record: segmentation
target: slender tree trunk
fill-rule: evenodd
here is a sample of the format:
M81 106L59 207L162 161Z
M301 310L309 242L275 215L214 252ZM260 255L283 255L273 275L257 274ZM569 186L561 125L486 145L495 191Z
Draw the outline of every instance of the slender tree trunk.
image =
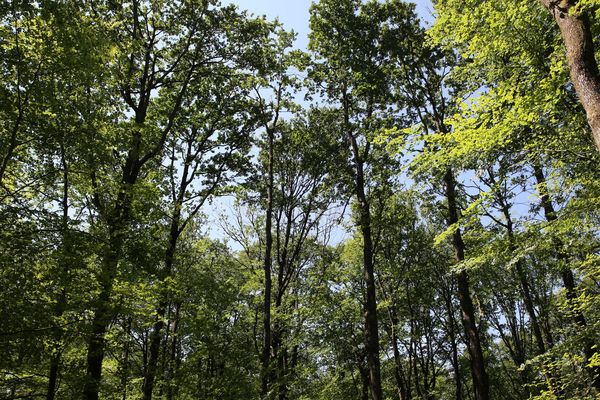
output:
M369 380L369 374L368 367L366 368L363 366L359 366L359 371L361 379L361 400L369 400L369 389L370 385Z
M520 283L524 304L532 326L537 347L537 355L544 354L546 350L541 329L536 313L529 283L529 279L521 260L519 259L515 264L515 270ZM508 204L503 200L501 200L502 211L506 220L506 226L509 243L509 249L513 255L515 254L517 249L512 219Z
M124 352L122 364L121 379L120 383L122 391L122 400L127 400L127 388L129 380L129 368L130 346L130 341L132 322L132 317L128 317L127 319L125 335L126 335L126 340L124 348Z
M390 320L391 324L391 334L390 336L392 344L394 359L394 374L398 395L400 400L408 400L407 383L404 374L401 357L398 344L398 339L396 331L399 322L395 310L389 309Z
M373 237L372 239L370 205L367 198L365 182L364 168L369 146L367 145L362 154L359 143L353 133L350 122L350 114L347 94L343 93L344 126L346 138L351 151L354 166L352 171L353 177L354 191L358 202L359 214L359 223L363 239L363 276L366 286L366 301L364 305L366 358L369 371L369 382L371 390L372 400L383 400L382 391L379 352L379 339L376 292L376 284L374 270Z
M476 323L475 313L469 286L469 278L466 271L462 270L456 276L458 288L458 297L462 313L462 319L468 346L470 358L472 376L475 392L475 396L476 400L489 400L489 382L485 367L485 362L480 337ZM444 179L447 202L448 202L448 224L451 226L458 223L458 209L455 190L456 185L452 170L448 169L445 174ZM456 259L459 263L465 260L465 247L460 229L457 227L454 231L452 236Z
M577 294L574 275L568 264L570 259L566 253L562 250L563 244L559 239L555 239L556 248L558 249L557 256L561 265L561 275L565 289L568 303L573 312L573 322L582 327L586 327L587 323L586 319L580 309L576 306ZM542 168L539 164L535 163L533 167L536 180L540 194L540 199L545 218L549 222L555 221L557 217L556 213L548 192L546 181ZM595 347L595 342L591 339L586 339L584 346L584 353L587 360L590 360L596 352ZM600 367L596 366L588 369L592 377L594 387L600 391Z
M272 129L267 129L268 151L267 180L267 198L265 228L265 248L263 264L265 285L263 308L263 327L264 333L262 361L261 384L261 397L266 398L269 392L269 387L270 365L272 340L271 329L271 308L272 286L272 278L271 274L272 268L272 247L273 243L272 230L273 208L273 188L274 182L273 167L274 159L274 133Z
M168 373L167 379L169 383L167 387L167 400L173 400L177 394L179 388L173 382L181 362L179 347L179 343L178 334L181 304L179 302L174 305L175 309L171 343L170 355Z
M70 243L68 236L69 224L69 188L70 184L69 175L69 171L64 144L62 141L60 146L61 156L61 162L63 170L63 187L61 204L62 206L61 231L62 239L62 259L60 263L61 269L58 274L63 278L59 280L61 287L60 294L56 304L54 315L57 324L64 313L67 303L67 294L66 290L67 282L67 276L69 271ZM58 375L61 358L61 343L63 335L62 327L55 326L53 330L53 339L55 346L50 362L49 377L46 398L48 400L54 400L57 388Z
M542 4L548 9L559 27L567 52L567 59L570 70L571 81L586 112L588 122L598 151L600 152L600 75L597 62L595 58L595 52L589 16L585 13L578 12L574 10L579 0L541 0Z
M448 315L448 334L452 351L452 355L451 362L454 373L455 391L455 400L463 400L463 393L458 352L458 348L455 316L454 315L454 308L452 304L452 294L453 288L448 288L449 291L443 290L443 294Z
M373 400L383 400L382 393L380 371L378 322L377 311L376 292L373 259L373 246L371 232L371 226L369 206L366 202L366 198L363 185L360 182L357 186L361 211L361 229L363 236L363 258L364 268L363 275L366 285L367 297L364 311L365 317L365 327L367 359L367 363L369 368L371 392Z
M165 324L164 319L168 305L168 301L164 295L156 311L157 316L150 335L148 366L145 376L142 390L143 394L143 400L151 400L156 376L162 337L162 331ZM166 252L164 269L160 275L160 281L163 282L170 276L173 266L176 248L179 235L179 218L181 206L176 204L175 209L177 210L171 224L170 237L169 244Z

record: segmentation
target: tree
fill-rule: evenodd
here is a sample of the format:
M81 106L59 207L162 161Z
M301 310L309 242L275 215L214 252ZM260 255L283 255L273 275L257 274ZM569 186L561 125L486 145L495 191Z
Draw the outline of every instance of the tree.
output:
M395 116L387 112L393 97L391 83L394 70L402 67L417 22L412 7L398 1L389 1L384 3L372 2L348 1L322 1L311 8L311 30L309 47L316 58L311 77L317 86L338 109L340 114L340 135L345 138L349 150L347 163L348 189L356 200L356 222L361 231L363 240L363 269L366 286L366 300L364 305L365 325L365 342L371 394L374 400L382 399L379 351L379 341L372 227L371 202L379 189L385 191L387 181L391 175L392 164L384 152L373 143L375 132L391 125Z
M248 151L250 134L254 129L256 117L244 111L249 100L247 90L242 89L242 77L229 67L216 67L209 75L215 81L210 83L207 79L190 85L190 92L183 102L188 114L180 117L174 125L174 135L167 145L170 151L170 159L166 168L170 187L166 188L168 203L171 208L167 220L170 221L164 254L164 266L157 272L158 290L166 291L159 300L156 311L156 319L149 340L148 365L144 379L143 394L145 399L151 399L156 375L165 316L169 302L168 281L172 276L176 261L179 238L190 224L198 215L205 203L224 190L235 177L244 170L245 164L243 154Z

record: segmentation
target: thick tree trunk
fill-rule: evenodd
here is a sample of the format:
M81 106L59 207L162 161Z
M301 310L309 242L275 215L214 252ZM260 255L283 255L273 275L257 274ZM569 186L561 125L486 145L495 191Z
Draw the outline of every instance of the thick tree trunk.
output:
M489 382L485 367L485 363L478 329L476 324L475 313L469 286L469 278L467 272L463 270L457 274L458 293L458 297L462 313L462 319L468 346L470 358L472 376L475 392L475 396L476 400L489 400ZM444 178L445 188L448 205L448 223L450 227L458 222L458 208L456 199L454 174L451 169L447 169ZM465 260L465 247L460 229L457 227L454 231L452 236L456 259L459 263Z
M110 234L111 240L102 264L102 269L100 279L101 291L94 310L94 316L92 322L92 329L88 345L87 354L87 364L86 377L83 390L83 400L98 400L101 380L102 378L102 366L106 344L105 335L109 325L113 318L113 309L110 300L123 241L123 230L112 228Z
M92 328L88 344L87 355L87 368L83 391L83 400L98 400L102 373L102 366L105 350L105 334L114 316L111 302L114 280L116 276L126 233L126 229L130 219L131 187L137 182L140 171L142 165L139 160L139 155L141 143L141 131L134 133L123 171L121 186L112 210L99 210L108 213L106 220L108 228L109 238L103 258L99 277L100 293L93 310Z
M54 400L56 391L56 387L58 374L60 359L60 352L53 355L51 360L48 385L46 399L49 400Z
M567 52L567 57L571 79L580 100L586 112L588 122L590 126L597 149L600 153L600 75L596 59L590 21L588 15L573 10L579 0L541 0L542 4L549 10L559 27Z

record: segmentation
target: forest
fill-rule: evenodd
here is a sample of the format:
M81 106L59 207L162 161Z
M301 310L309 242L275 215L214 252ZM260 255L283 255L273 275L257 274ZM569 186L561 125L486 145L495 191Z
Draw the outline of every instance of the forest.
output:
M433 0L433 20L425 24L412 3L401 0L316 0L311 4L308 49L296 46L297 34L278 21L217 0L13 0L0 2L0 399L287 400L517 400L600 399L600 102L600 0Z

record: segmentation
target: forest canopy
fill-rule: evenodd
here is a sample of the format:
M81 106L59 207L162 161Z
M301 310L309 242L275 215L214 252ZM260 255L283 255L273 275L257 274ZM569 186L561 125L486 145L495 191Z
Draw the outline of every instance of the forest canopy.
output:
M600 74L599 70L600 0L434 0L432 23L424 24L412 3L401 0L315 0L310 7L308 48L296 46L297 34L279 22L215 0L0 1L0 399L97 399L426 400L600 399Z

